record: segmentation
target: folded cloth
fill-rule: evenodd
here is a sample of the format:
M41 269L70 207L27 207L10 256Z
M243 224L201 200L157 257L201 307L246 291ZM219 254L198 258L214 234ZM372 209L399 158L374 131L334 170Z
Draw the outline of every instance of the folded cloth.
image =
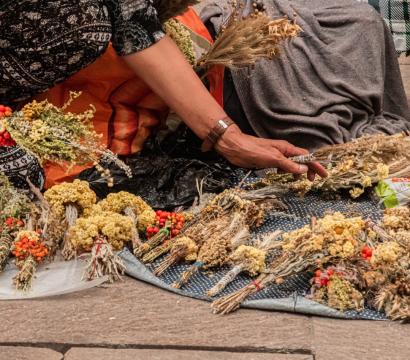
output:
M312 150L327 145L346 142L363 135L378 132L390 134L410 129L408 105L402 82L392 37L380 15L370 5L351 0L263 0L268 15L274 18L286 16L297 21L304 31L296 39L283 43L279 57L272 60L262 59L252 68L238 68L231 71L239 102L253 131L260 137L286 140L296 145ZM201 17L204 22L211 21L217 30L230 14L230 8L225 0L220 0L202 9ZM251 11L252 1L246 0L245 11Z

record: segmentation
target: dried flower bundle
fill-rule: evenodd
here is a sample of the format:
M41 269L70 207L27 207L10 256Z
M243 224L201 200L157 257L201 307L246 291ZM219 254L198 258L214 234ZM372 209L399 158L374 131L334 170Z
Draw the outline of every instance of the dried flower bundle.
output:
M348 143L325 147L315 152L313 156L301 157L298 162L318 161L328 165L329 176L323 180L318 178L312 183L304 177L296 180L287 175L282 175L268 172L265 180L255 185L258 186L275 183L280 183L292 190L302 195L312 190L318 190L328 192L336 192L342 189L349 189L353 198L359 197L366 189L379 181L391 177L406 177L410 175L410 137L406 134L399 134L388 136L381 133L360 138Z
M175 19L171 19L167 21L163 24L164 30L169 37L174 41L183 54L187 60L192 66L196 65L197 61L193 42L190 33L184 25Z
M101 136L96 133L91 122L95 111L93 107L81 114L66 113L65 110L80 93L71 92L69 101L60 109L46 101L38 102L34 101L24 106L21 110L1 119L1 123L18 145L36 156L41 163L49 161L57 163L63 166L86 165L94 163L101 172L103 177L107 179L109 186L113 181L109 170L102 167L100 163L113 163L125 171L128 176L132 176L130 168L121 161L101 144Z
M24 226L24 220L32 215L35 209L35 207L27 196L17 190L11 185L6 176L0 174L0 271L2 271L6 264L10 256L13 242L16 235Z
M237 309L242 302L250 295L259 291L267 285L271 283L282 283L284 278L294 275L303 271L312 270L323 267L331 261L336 261L346 260L355 257L356 255L366 243L366 230L365 223L360 217L352 218L347 218L339 213L327 215L322 219L316 220L310 225L283 235L282 237L283 241L277 244L281 247L283 254L274 260L263 274L259 276L257 280L251 283L244 288L232 294L221 298L215 301L212 306L215 312L225 314Z
M78 218L91 212L96 202L96 195L90 188L88 182L75 179L73 183L64 183L54 186L45 192L44 196L45 200L49 204L54 216L64 223L65 230L63 234L64 242L62 254L66 259L70 259L74 257L76 253L72 243L67 240L67 232L76 222Z
M173 287L179 288L186 284L195 273L201 269L208 269L224 265L228 260L230 255L236 248L249 240L250 236L249 227L246 225L245 218L241 213L234 213L232 217L229 218L228 225L220 232L215 232L208 237L200 248L196 262L185 272L181 276L179 280L173 284Z
M215 312L225 314L234 310L251 295L261 290L270 283L281 283L288 277L299 272L308 270L315 271L310 298L340 311L363 309L365 301L379 310L383 310L390 319L405 321L410 320L409 284L410 274L410 256L408 250L410 242L409 209L404 207L386 210L380 225L374 224L370 221L365 221L359 217L347 218L338 213L330 214L321 219L312 221L310 225L283 235L283 241L274 245L281 248L282 254L270 263L266 271L255 280L240 290L215 301L212 306Z
M140 197L122 190L121 192L110 194L98 203L94 210L97 211L101 208L101 211L110 211L130 217L138 231L135 231L135 236L132 241L134 251L142 244L138 232L145 233L146 230L155 223L156 215L153 209Z
M160 276L162 274L171 266L175 264L181 260L188 262L194 262L197 258L198 250L198 246L193 240L186 236L182 236L174 241L171 246L171 250L169 255L167 256L155 270L154 273L156 276Z
M127 242L131 241L135 236L136 229L132 220L128 216L124 216L113 212L98 212L85 218L79 218L76 222L74 226L69 229L67 238L75 250L85 252L91 251L91 255L85 276L88 279L93 279L107 274L112 282L120 276L118 275L123 271L124 265L114 251L122 250Z
M17 290L26 291L30 290L32 282L34 278L38 263L42 263L48 255L48 249L36 231L20 231L17 235L16 239L13 245L12 253L16 258L16 265L20 270L14 279Z
M182 15L187 10L189 6L197 5L201 0L154 0L153 3L157 11L160 22L163 23L168 20L179 15Z
M265 58L271 59L279 53L279 44L285 40L296 37L302 29L299 26L285 18L273 20L262 13L243 18L236 9L219 35L211 49L198 61L199 68L208 69L215 65L219 65L230 68L247 66L251 66L255 64L258 59Z
M246 272L251 276L256 276L263 272L266 268L265 263L267 253L276 242L281 233L280 231L277 231L263 235L263 241L260 241L253 246L247 245L241 245L229 256L229 261L233 266L225 276L220 279L220 281L209 290L208 289L207 295L212 297L218 294L241 273Z

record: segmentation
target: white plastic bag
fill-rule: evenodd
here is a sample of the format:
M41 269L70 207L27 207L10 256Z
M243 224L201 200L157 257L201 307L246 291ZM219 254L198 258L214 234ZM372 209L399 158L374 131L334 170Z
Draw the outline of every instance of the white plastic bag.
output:
M386 208L392 208L398 206L404 206L410 204L410 178L391 178L379 182L375 189L377 195L383 203Z
M18 269L14 265L7 268L4 272L0 273L0 300L25 299L29 299L53 296L74 292L91 288L100 285L108 280L108 277L103 277L92 281L82 280L82 278L86 264L85 260L77 259L70 261L59 261L47 264L43 264L38 267L35 277L33 281L31 290L27 292L17 291L13 284L13 277L18 273Z

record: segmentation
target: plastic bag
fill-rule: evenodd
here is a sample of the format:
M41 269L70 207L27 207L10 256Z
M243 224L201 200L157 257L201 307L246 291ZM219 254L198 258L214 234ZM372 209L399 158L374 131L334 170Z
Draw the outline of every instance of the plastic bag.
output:
M82 278L86 264L82 259L76 259L78 260L56 262L40 265L37 271L32 284L32 288L29 292L24 292L16 290L13 284L13 277L18 273L18 269L14 265L7 268L4 272L0 273L0 300L29 299L52 296L60 295L88 289L100 285L108 280L108 277L104 277L90 281L82 280Z
M79 175L80 179L88 181L92 189L96 192L98 197L105 198L109 192L127 191L141 196L154 208L168 210L181 206L191 205L198 193L197 182L203 182L202 192L217 193L231 186L232 182L231 176L233 169L227 162L216 154L211 152L204 154L200 151L200 142L187 128L183 127L167 136L163 136L161 142L152 139L146 143L141 154L124 159L133 171L133 178L129 179L122 171L115 168L111 169L114 180L114 187L110 189L95 168L85 170Z
M379 182L375 189L377 195L384 204L386 208L392 208L397 206L401 206L410 204L410 178L391 178Z

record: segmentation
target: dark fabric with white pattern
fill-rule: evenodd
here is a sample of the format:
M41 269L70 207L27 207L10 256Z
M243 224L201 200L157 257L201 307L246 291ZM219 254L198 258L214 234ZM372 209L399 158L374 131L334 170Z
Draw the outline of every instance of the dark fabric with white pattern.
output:
M121 55L127 55L145 49L161 38L163 34L155 11L150 0L54 0L3 0L0 5L0 103L13 106L20 101L24 101L66 79L99 58L105 51L112 36L114 48Z

